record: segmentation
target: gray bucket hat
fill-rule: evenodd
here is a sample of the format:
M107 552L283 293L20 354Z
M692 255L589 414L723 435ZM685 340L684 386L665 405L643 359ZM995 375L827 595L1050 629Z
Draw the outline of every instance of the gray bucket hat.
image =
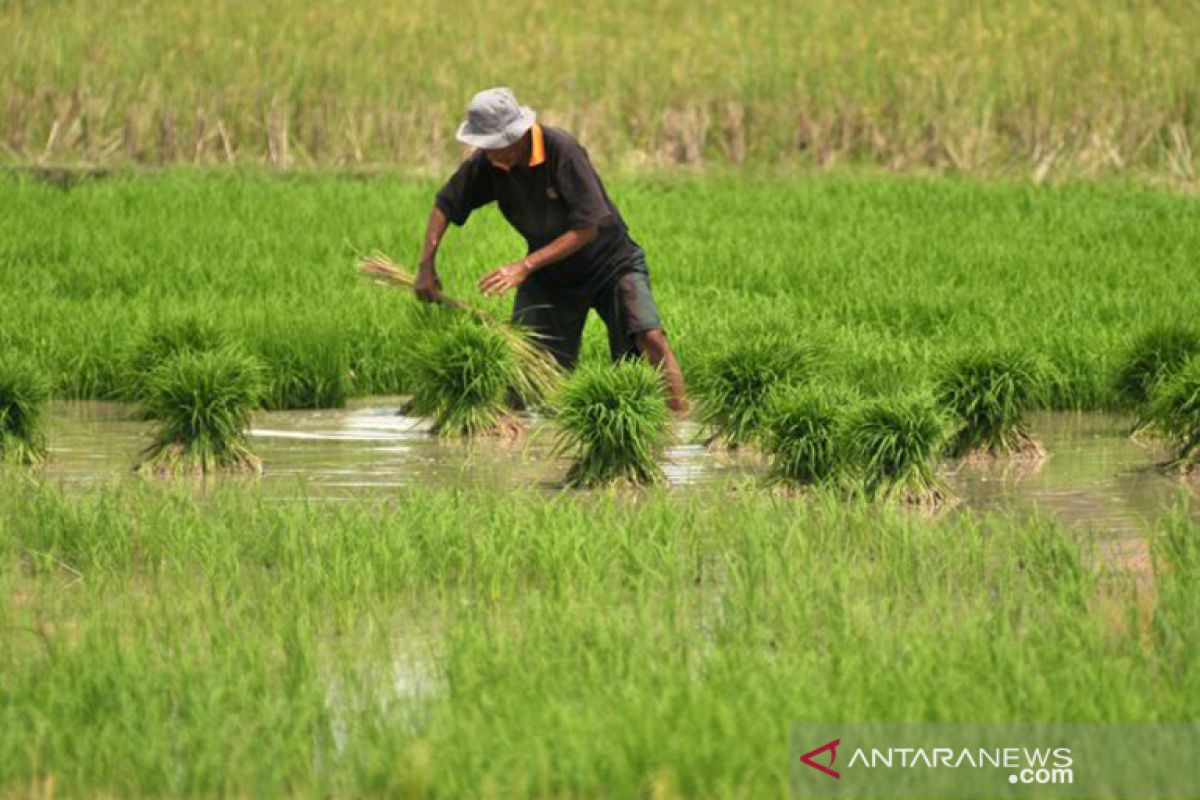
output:
M505 87L497 87L482 91L475 95L468 106L468 119L457 128L456 139L461 142L480 149L498 149L511 145L520 139L533 125L536 119L536 113L528 107L520 106L512 89Z

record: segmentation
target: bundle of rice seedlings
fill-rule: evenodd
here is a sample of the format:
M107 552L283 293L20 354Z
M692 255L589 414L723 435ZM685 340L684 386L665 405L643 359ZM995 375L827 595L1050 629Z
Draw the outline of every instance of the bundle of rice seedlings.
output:
M519 370L518 359L505 336L496 326L480 324L467 317L456 317L441 327L429 331L414 345L413 374L412 378L414 394L407 413L433 418L433 431L439 435L471 437L496 434L513 435L519 433L520 427L507 413L506 395Z
M764 439L765 448L770 458L770 478L772 482L794 487L835 484L843 475L848 464L844 442L844 404L826 392L803 387L781 394L772 405Z
M1147 423L1156 431L1168 438L1174 448L1173 459L1165 466L1178 470L1185 475L1200 475L1200 355L1186 362L1170 379L1157 383L1147 417Z
M515 358L516 369L512 373L511 391L524 405L533 405L543 402L558 390L564 378L563 371L547 350L537 344L535 334L509 322L501 321L485 310L443 295L442 304L466 315L479 325L490 329L500 336ZM415 283L417 276L393 263L386 255L377 252L359 261L359 272L382 284L396 286L411 290Z
M1044 391L1044 372L1034 360L1019 353L970 354L952 363L945 369L935 385L936 400L959 427L945 449L951 457L974 456L999 457L1014 455L1036 458L1044 457L1044 448L1029 434L1025 416Z
M120 393L126 400L142 400L146 395L149 376L158 365L180 353L201 353L221 349L229 344L226 335L210 321L194 316L180 316L159 321L143 333L132 349L125 367Z
M595 487L626 481L636 484L649 484L661 481L664 476L658 461L673 419L664 397L660 372L641 360L626 359L614 365L599 365L582 368L567 384L559 396L558 433L555 449L557 455L568 454L577 459L565 478L569 487Z
M945 425L934 404L924 397L907 397L872 402L856 409L847 423L846 436L867 496L871 498L898 499L905 504L932 510L938 508L948 498L949 490L936 476L934 471L937 457L945 441Z
M43 375L24 360L11 357L0 360L0 462L23 465L36 465L45 460L47 450L43 429L43 417L44 405L49 396L49 384Z
M1200 334L1191 329L1177 326L1162 326L1147 331L1136 340L1126 353L1116 379L1116 390L1121 399L1130 407L1143 410L1152 400L1156 386L1167 380L1192 357L1200 353Z
M247 432L250 414L261 402L264 389L262 365L258 360L236 349L226 348L207 352L181 352L165 360L151 371L146 381L146 395L143 401L148 417L156 422L154 438L136 469L140 473L160 476L181 475L201 475L218 472L260 472L261 463L248 447Z
M699 398L697 419L713 431L709 444L718 443L733 448L750 444L763 432L773 394L779 390L797 385L810 375L814 360L814 352L782 336L767 335L756 337L732 348L701 365L692 382Z

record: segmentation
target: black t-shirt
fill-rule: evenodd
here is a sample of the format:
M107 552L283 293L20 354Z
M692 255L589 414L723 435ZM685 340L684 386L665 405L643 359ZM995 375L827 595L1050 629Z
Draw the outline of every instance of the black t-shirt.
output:
M643 251L630 237L625 222L608 195L585 150L571 135L557 128L539 126L533 130L534 140L530 161L506 171L492 165L481 150L468 157L438 193L435 202L453 224L463 226L472 211L494 200L509 223L525 238L530 253L541 248L569 230L597 226L598 237L565 260L546 266L534 274L555 288L589 291L600 287L619 274L637 267Z

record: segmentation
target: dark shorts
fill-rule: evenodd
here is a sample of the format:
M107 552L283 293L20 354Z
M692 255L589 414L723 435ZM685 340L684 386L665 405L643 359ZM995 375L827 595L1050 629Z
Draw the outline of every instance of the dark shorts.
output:
M539 280L536 273L519 286L514 304L513 321L538 334L538 341L549 350L563 368L572 369L578 358L583 330L589 310L595 310L607 327L610 352L613 361L638 353L634 336L643 332L662 329L662 324L651 292L648 273L644 267L620 273L590 293L564 292Z

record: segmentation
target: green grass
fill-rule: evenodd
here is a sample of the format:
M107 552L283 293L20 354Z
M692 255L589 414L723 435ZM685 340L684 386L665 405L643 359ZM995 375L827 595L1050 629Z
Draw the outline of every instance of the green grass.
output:
M626 481L635 484L658 483L664 478L658 462L673 418L666 404L661 374L643 361L626 359L615 365L599 365L583 368L568 381L559 396L555 421L559 430L555 451L575 457L565 482L568 486L595 487Z
M181 352L162 361L146 378L144 405L147 417L155 422L154 440L143 454L136 470L147 475L202 475L221 472L257 472L261 464L248 445L249 416L261 401L263 390L262 367L260 362L236 349L227 348L208 352Z
M25 360L11 354L0 358L0 461L22 465L37 465L46 459L47 451L43 420L45 403L49 395L48 382L40 371Z
M74 496L6 478L0 503L0 792L20 795L52 785L57 796L114 795L636 796L658 785L663 796L787 796L790 728L799 720L1050 721L1187 721L1200 714L1194 605L1200 531L1183 512L1151 532L1157 560L1154 611L1141 606L1129 575L1090 570L1092 542L1042 519L1018 522L954 515L937 523L816 493L806 503L743 492L654 493L638 503L604 493L547 500L537 492L497 493L443 489L404 490L385 505L285 501L224 485L203 496L155 483Z
M1025 417L1039 402L1045 381L1042 368L1035 360L1022 353L1003 352L971 354L949 363L935 384L934 390L938 403L954 421L957 429L947 445L947 455L959 457L978 452L996 456L1039 452L1040 448L1030 435Z
M39 3L22 0L0 5L0 28L11 33L0 56L0 155L17 163L144 164L400 165L412 169L446 168L458 156L453 131L471 95L485 86L510 85L547 120L573 128L605 166L639 169L712 164L753 165L765 169L864 162L899 170L1090 176L1132 172L1183 181L1196 176L1200 18L1190 0L1149 3L1006 0L986 5L960 0L931 7L852 0L818 0L801 5L775 0L748 8L722 0L670 0L646 5L588 0L565 7L531 1L466 0L450 17L432 0L384 6L356 0L318 7L296 0L252 4L215 0L201 8L181 0L148 3L100 0ZM463 20L487 20L486 30Z
M1200 356L1195 356L1181 367L1169 378L1156 385L1146 420L1151 429L1166 436L1174 449L1172 465L1190 473L1200 468Z
M797 344L784 335L754 331L742 335L745 339L703 362L694 374L692 380L699 399L697 418L711 429L713 441L734 448L753 443L765 430L772 400L776 393L796 385L809 378L813 370L814 355L812 350Z
M942 503L948 490L934 472L937 460L946 440L946 423L936 406L923 396L882 399L868 402L853 410L847 423L846 437L868 498L895 499L907 504L935 508Z
M1127 354L1129 332L1191 324L1200 291L1185 280L1200 249L1200 200L1115 184L1054 187L838 176L803 181L696 179L612 181L609 189L647 253L661 314L686 376L699 389L708 358L732 348L753 330L820 348L822 380L846 384L867 396L906 391L931 383L947 359L962 351L1017 351L1048 360L1047 406L1105 410L1127 407L1113 380ZM412 267L435 187L434 183L175 173L91 181L65 192L29 179L0 176L0 292L17 299L0 319L0 344L43 365L57 398L97 398L118 394L128 354L158 320L190 316L213 321L231 341L262 357L275 385L309 374L312 386L342 386L335 392L269 390L273 405L339 403L341 395L411 393L412 372L404 363L422 323L411 295L366 283L356 272L357 250L377 246ZM473 286L483 273L524 253L523 245L491 208L447 235L439 266L447 291L504 318L512 299L482 300ZM583 362L605 362L607 341L594 319L584 337Z

